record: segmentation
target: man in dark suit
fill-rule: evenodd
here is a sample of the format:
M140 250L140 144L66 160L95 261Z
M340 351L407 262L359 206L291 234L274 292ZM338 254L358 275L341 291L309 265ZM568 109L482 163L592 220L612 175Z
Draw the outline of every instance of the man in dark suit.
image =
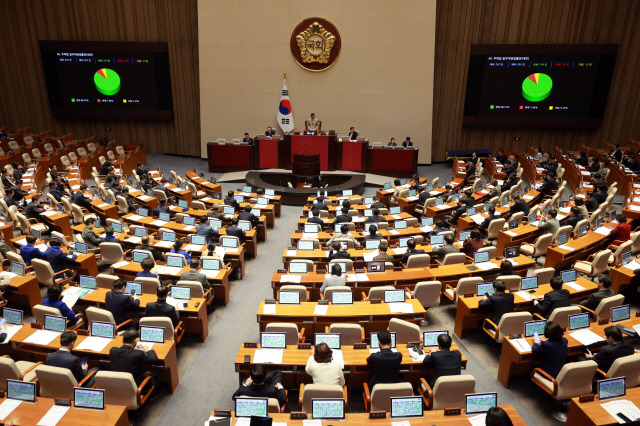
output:
M238 202L235 200L234 196L234 192L230 190L229 192L228 190L227 196L223 199L223 203L226 205L234 207L235 210L238 211L240 207Z
M286 392L282 384L282 372L278 370L273 371L267 374L263 364L254 364L251 368L251 375L238 389L233 395L233 401L240 396L266 398L274 398L278 400L281 406L286 402L287 397Z
M124 187L121 192L122 193L121 195L125 200L127 204L129 212L132 212L137 210L138 206L137 204L129 194L129 189L128 187Z
M378 339L380 351L372 354L366 360L372 371L371 377L369 381L369 388L372 389L378 383L398 383L403 381L400 373L400 369L402 361L402 352L393 352L391 349L391 333L385 329L378 332Z
M358 133L353 126L350 128L348 136L350 141L356 141L358 137Z
M212 242L218 239L219 233L218 228L212 228L208 223L208 217L204 215L199 218L199 223L196 227L196 234L204 236L207 244Z
M111 364L111 371L131 373L138 387L145 378L149 376L153 379L155 385L154 392L158 390L160 386L162 378L162 371L159 369L150 369L146 371L142 372L142 366L158 363L158 359L155 351L143 345L138 342L138 332L135 330L127 330L123 336L123 346L110 348L109 357Z
M87 185L83 184L84 185L81 185L79 190L74 193L71 197L71 202L83 208L88 209L90 208L90 200L86 197L84 196L84 192L88 189Z
M105 294L105 309L111 312L114 318L116 325L119 325L127 320L127 311L137 311L140 305L140 301L137 296L133 296L125 294L123 292L126 285L126 281L122 279L119 279L113 282L113 290Z
M39 220L40 216L45 210L44 208L41 208L44 203L44 200L39 200L35 197L30 201L25 208L25 216L29 219L34 219Z
M472 183L475 177L475 166L471 160L468 160L466 164L465 173L465 178L462 185L464 186L469 184Z
M315 208L312 208L311 212L312 216L307 219L307 223L314 223L320 225L321 229L323 228L324 224L323 220L319 217L320 215L319 210Z
M327 210L328 212L328 207L324 201L324 198L322 197L317 197L312 206L312 209L323 210Z
M596 188L596 192L594 194L594 198L599 202L597 203L602 204L605 202L608 195L606 189L600 188Z
M150 251L155 261L160 261L164 260L164 257L156 248L149 245L149 238L148 236L145 236L141 237L141 244L137 245L134 250L145 250Z
M453 253L460 253L460 248L454 244L454 237L451 235L446 235L444 238L444 244L441 246L432 248L432 253L434 257L443 258L448 254Z
M620 162L622 158L623 154L622 150L620 148L619 144L615 144L615 147L608 155L612 157L617 161Z
M634 354L634 350L632 346L624 344L622 332L616 326L609 326L604 329L605 339L608 345L604 347L595 355L591 354L590 352L585 355L586 358L594 361L598 364L598 368L604 372L608 371L615 360L622 357Z
M407 241L407 249L406 253L402 256L401 261L402 264L406 265L410 256L417 254L423 254L426 252L422 249L416 249L416 242L413 238Z
M553 195L553 191L557 191L558 187L558 183L557 183L556 179L548 176L543 176L542 181L543 179L543 182L540 187L539 190L543 198L544 197Z
M211 286L207 279L206 275L205 275L197 271L200 266L200 260L194 256L189 263L190 268L191 269L181 274L180 280L191 281L196 281L201 283L205 292L209 290ZM213 297L213 290L208 298Z
M371 206L371 208L379 208L377 209L385 208L387 207L384 203L380 202L377 196L374 196L373 199L374 203Z
M591 310L595 310L598 305L604 298L611 297L615 295L614 291L610 289L612 282L612 278L607 274L600 274L598 277L598 292L592 293L586 298L581 301L579 304Z
M565 225L575 227L579 221L584 219L584 218L580 213L580 209L575 206L571 208L570 214L565 224Z
M452 340L448 334L442 334L437 337L438 345L438 351L428 351L423 361L423 366L427 368L433 368L435 371L433 376L427 376L426 379L429 386L433 389L435 383L439 377L445 376L460 375L462 365L461 360L461 354L459 350L450 351Z
M445 216L445 222L450 226L456 227L458 219L467 211L468 207L465 201L465 199L459 198L457 203L458 207L454 211L452 215Z
M69 369L72 373L77 382L81 382L91 371L99 371L100 367L95 367L91 369L88 368L88 364L82 364L81 359L70 352L74 347L77 337L76 333L73 331L65 331L60 336L60 349L47 355L45 362L46 365ZM94 383L94 375L88 381L83 384L83 387L92 387Z
M559 162L553 157L550 159L550 163L548 167L546 167L546 170L548 174L551 174L553 172L554 176L557 173L558 163Z
M539 310L542 316L548 319L555 308L566 307L570 305L570 294L568 290L562 288L563 282L562 277L556 276L551 279L550 283L552 290L543 296L537 296L533 303L535 307Z
M234 236L239 238L240 243L244 242L246 235L245 231L237 226L238 224L238 218L234 217L231 221L231 226L227 227L226 230L226 234L230 236Z
M168 180L164 178L162 178L161 181L161 183L157 185L154 189L163 191L164 192L167 199L171 198L170 197L170 192L168 188L166 188L166 184L168 183Z
M269 137L271 137L275 135L277 133L272 129L273 128L269 126L265 132L265 135Z
M490 320L497 326L499 323L503 315L514 311L515 307L514 302L514 293L506 293L506 286L503 280L497 280L493 282L494 294L490 296L485 295L479 302L479 308L482 310L491 312Z
M430 196L429 192L425 190L424 186L419 186L417 192L418 190L418 199L417 201L418 205L422 206Z
M252 209L250 205L246 205L243 211L241 211L238 215L238 219L251 222L252 226L256 225L259 219L259 218L252 213L251 212Z
M529 207L525 200L521 199L520 194L516 193L514 193L513 197L515 201L513 205L510 206L510 213L511 215L518 212L523 212L525 216L528 216L530 211Z
M253 140L249 135L249 133L245 132L244 137L243 136L242 142L248 143L249 145L253 145Z
M68 264L73 264L78 255L74 255L70 256L66 253L61 251L62 241L58 238L52 238L49 242L49 247L45 253L46 258L54 272L55 273L60 272L68 268ZM66 278L72 276L67 272L63 274Z
M329 262L336 259L351 259L350 255L347 250L342 250L341 247L341 243L338 241L334 241L332 244L332 249L329 253L328 260Z
M504 165L508 158L504 152L503 150L499 150L498 153L498 155L494 158L497 160L495 161Z
M380 210L377 208L373 208L372 211L372 216L370 216L366 219L364 223L375 223L384 222L385 218L382 216L380 216Z
M383 242L378 246L379 254L374 257L372 261L380 261L389 262L393 263L394 259L393 256L387 253L388 245L388 244Z
M336 217L333 222L334 228L336 224L352 222L352 217L348 214L349 212L349 207L344 207L344 205L341 209L341 214L336 216Z
M581 153L580 151L579 157L580 158L576 159L576 163L586 168L587 166L588 168L588 160L587 153L583 151Z
M600 168L600 164L598 158L594 157L591 166L587 167L587 170L592 173L593 173L597 172Z
M158 287L156 292L157 296L157 301L155 302L148 303L146 307L146 316L162 316L170 318L174 327L178 324L179 320L179 316L174 306L166 303L167 296L169 292L169 288L163 285L163 286ZM183 280L182 276L180 279Z
M406 148L407 147L412 147L413 145L413 144L410 137L406 137L405 141L403 141L402 146Z
M144 172L143 165L143 163L142 162L138 162L136 167L135 170L135 171L139 178L140 177L141 177Z
M587 209L588 212L591 213L595 211L599 208L599 203L595 197L592 191L587 191L586 196L586 200L585 198L584 204Z
M159 216L160 213L169 213L171 216L171 211L168 205L167 204L167 200L165 199L160 199L159 201L159 205L155 208L152 211L152 216L156 217L160 217Z
M221 207L217 204L213 204L211 208L211 211L207 213L207 216L211 218L218 219L222 221L228 220L227 219L224 214L219 211Z
M499 219L502 217L500 215L495 213L495 209L492 205L488 210L489 216L478 226L483 229L488 229L489 224L494 220Z

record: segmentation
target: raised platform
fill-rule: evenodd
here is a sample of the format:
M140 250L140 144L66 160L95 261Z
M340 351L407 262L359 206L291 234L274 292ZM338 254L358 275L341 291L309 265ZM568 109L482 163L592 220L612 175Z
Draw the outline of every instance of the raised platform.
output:
M246 183L252 186L267 189L273 189L276 195L282 196L282 203L288 205L305 205L308 197L317 195L318 188L303 187L304 184L311 184L314 177L306 176L297 176L289 172L279 172L251 171L246 174L245 179ZM325 189L329 195L342 195L343 190L352 190L354 194L363 194L366 182L364 174L342 173L335 172L330 174L322 174L324 180L328 185ZM292 187L288 186L290 182Z

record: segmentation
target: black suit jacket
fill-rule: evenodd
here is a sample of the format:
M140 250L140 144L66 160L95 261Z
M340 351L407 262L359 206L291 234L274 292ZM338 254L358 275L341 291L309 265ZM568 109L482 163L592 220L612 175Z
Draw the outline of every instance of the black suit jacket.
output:
M571 217L570 215L565 224L565 225L575 227L579 221L583 219L583 216L580 214L572 216Z
M146 307L146 316L162 316L169 317L172 322L174 327L178 324L179 320L179 316L175 309L175 307L171 305L166 303L166 300L159 300L156 302L148 303Z
M89 209L90 201L84 195L81 191L76 191L71 197L71 202L81 207L83 207Z
M341 214L335 217L333 224L345 223L352 222L352 217L349 215Z
M539 190L543 197L550 195L552 195L554 191L558 189L557 181L554 180L556 179L549 179L548 181L543 183L540 188L540 190Z
M144 378L143 377L142 364L153 364L158 362L157 356L154 350L150 350L145 353L141 350L137 350L129 345L124 345L120 347L113 347L110 351L111 371L124 372L128 372L132 374L137 384L140 384ZM157 382L155 385L160 386Z
M605 298L614 296L615 292L609 288L603 288L594 293L591 294L586 298L581 301L580 304L591 310L595 310L601 300Z
M29 202L26 207L25 210L25 214L28 219L34 218L35 219L39 219L40 214L45 211L45 210L39 207L40 206L33 203L34 202Z
M599 204L596 198L592 196L591 198L585 199L584 204L587 209L588 212L591 213L598 209L599 205Z
M354 132L350 132L349 135L350 140L354 141L357 140L358 136L358 132L356 131L352 131Z
M413 146L413 142L411 141L403 141L402 146L405 147L409 147Z
M542 316L548 318L555 308L571 306L569 290L563 289L558 290L553 290L545 294L543 300L536 305L540 311Z
M529 213L530 209L525 200L521 199L519 199L510 207L510 211L512 214L518 212L524 212L524 213L526 217Z
M321 230L323 226L324 228L324 223L322 219L318 217L312 217L307 220L307 223L313 223L318 224L321 226Z
M618 358L634 354L634 348L621 342L617 342L612 345L609 345L602 348L592 359L598 364L598 368L606 372L609 370L614 361Z
M311 208L315 208L319 210L328 210L328 206L323 202L322 203L316 202L315 201Z
M232 398L235 399L242 396L252 397L271 398L276 398L279 402L281 406L286 402L286 392L284 388L280 389L275 388L275 386L262 384L260 385L252 384L248 386L241 385L235 393L234 393Z
M83 370L81 364L81 359L78 357L65 350L58 350L48 354L45 361L45 364L51 366L65 368L69 369L72 373L74 377L78 382L82 380L87 373L87 370Z
M238 214L238 220L250 221L253 224L258 221L258 217L257 217L252 213L243 211Z
M416 254L425 254L425 251L422 249L414 249L412 250L407 250L407 252L403 255L400 262L406 265L410 256Z
M346 251L338 251L336 252L332 250L329 256L328 255L328 260L329 262L336 259L351 259L350 254Z
M127 320L127 312L131 310L137 310L141 300L135 300L129 295L124 294L118 290L112 290L107 293L105 297L105 309L109 311L113 314L116 324L120 324Z
M160 261L164 259L164 257L156 248L146 245L141 244L136 246L135 245L135 250L145 250L150 251L155 261Z
M239 238L241 244L244 240L246 235L244 230L236 226L230 226L226 228L226 234L230 236L234 236Z
M494 220L499 219L502 217L499 215L494 215L492 216L488 216L479 226L484 229L488 229L489 224Z
M435 371L434 375L427 377L427 381L432 388L439 377L443 376L460 375L461 365L461 354L459 350L439 351L441 350L430 353L432 354L426 356L423 361L423 366L434 369Z
M506 313L513 312L515 308L514 303L514 294L512 293L500 292L485 299L480 299L479 306L480 309L493 312L490 319L497 326L502 316Z
M394 352L390 349L382 349L381 351L370 355L367 359L367 364L372 368L372 374L369 383L369 388L371 389L378 383L397 383L402 381L400 374L400 368L402 361L402 353L398 352Z
M379 208L377 209L383 208L387 208L387 206L383 203L379 201L376 202L371 205L372 210L374 208Z

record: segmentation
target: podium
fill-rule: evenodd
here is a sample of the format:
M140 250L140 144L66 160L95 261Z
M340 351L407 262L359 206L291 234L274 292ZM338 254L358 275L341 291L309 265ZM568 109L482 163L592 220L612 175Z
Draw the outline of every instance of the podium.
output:
M305 176L315 176L320 174L320 154L312 154L308 155L300 154L293 154L292 167L292 172L294 175Z

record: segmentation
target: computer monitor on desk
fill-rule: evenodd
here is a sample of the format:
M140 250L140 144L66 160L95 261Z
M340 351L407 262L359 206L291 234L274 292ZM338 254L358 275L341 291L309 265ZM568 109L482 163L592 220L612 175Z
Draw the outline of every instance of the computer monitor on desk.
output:
M524 323L525 333L525 337L532 337L536 333L539 335L544 335L546 324L547 320L540 320L538 321L529 321Z
M611 309L611 322L618 322L628 320L630 317L630 305L621 305L623 306L613 307Z
M321 399L311 399L312 407L312 419L325 420L345 420L345 399L334 399L325 398Z
M589 328L590 324L589 312L584 313L576 314L568 316L569 322L569 330L572 331L585 328Z
M421 395L416 397L391 397L391 418L416 418L423 417L423 403Z
M235 414L234 412L236 418L242 418L246 417L248 418L257 416L260 417L264 417L268 416L268 398L236 398L235 403Z
M318 346L321 343L326 343L330 349L335 350L340 350L341 346L341 333L314 333L314 346Z
M437 340L439 335L444 334L448 334L450 333L446 330L441 330L443 331L427 331L423 332L423 346L426 347L436 347L438 346L438 342Z
M379 345L378 334L377 332L371 332L370 335L370 348L373 349L379 349ZM391 348L396 348L396 332L391 332Z
M260 333L260 347L263 349L287 349L287 333Z
M489 409L497 406L497 393L475 393L473 394L466 394L465 397L466 401L465 408L465 414L468 415L488 412Z
M599 401L615 398L625 397L626 393L626 381L625 377L620 377L616 378L602 380L598 380L597 384L598 398ZM637 420L636 418L631 420Z

